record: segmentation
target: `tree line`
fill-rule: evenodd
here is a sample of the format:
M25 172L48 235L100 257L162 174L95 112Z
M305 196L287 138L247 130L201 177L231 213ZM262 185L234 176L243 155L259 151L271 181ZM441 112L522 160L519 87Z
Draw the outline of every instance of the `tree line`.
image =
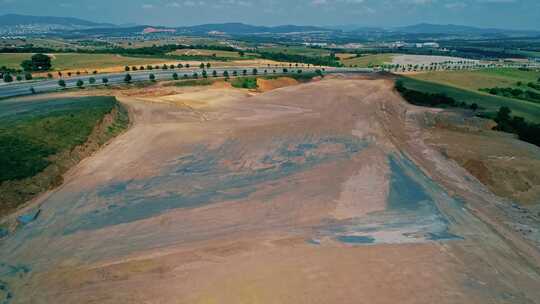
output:
M519 139L530 143L540 147L540 124L537 124L526 121L523 117L511 115L511 109L503 105L496 114L494 119L497 124L494 130L510 133L517 134ZM406 101L414 105L434 107L455 107L468 108L475 111L480 107L475 103L468 105L464 102L458 102L452 98L442 94L435 94L417 91L405 88L402 81L397 81L395 85L396 90L399 92Z
M398 80L395 85L396 90L398 91L405 100L412 104L420 106L437 107L454 107L467 108L475 111L479 109L478 105L475 102L469 105L464 102L459 102L452 98L440 93L428 93L410 89L406 88L403 84L403 82Z

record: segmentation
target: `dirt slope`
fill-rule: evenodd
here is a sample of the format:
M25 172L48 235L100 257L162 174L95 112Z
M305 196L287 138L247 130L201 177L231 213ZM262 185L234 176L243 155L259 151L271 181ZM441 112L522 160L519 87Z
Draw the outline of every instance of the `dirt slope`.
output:
M407 105L392 90L392 82L384 79L328 79L319 82L286 87L255 96L232 93L225 98L210 89L206 99L200 91L157 97L126 97L119 99L129 106L135 125L96 155L82 162L60 189L35 203L42 211L38 219L4 239L0 245L2 271L0 280L13 296L12 303L540 303L539 250L513 231L498 204L503 202L458 165L424 142L424 130L419 121L425 110Z

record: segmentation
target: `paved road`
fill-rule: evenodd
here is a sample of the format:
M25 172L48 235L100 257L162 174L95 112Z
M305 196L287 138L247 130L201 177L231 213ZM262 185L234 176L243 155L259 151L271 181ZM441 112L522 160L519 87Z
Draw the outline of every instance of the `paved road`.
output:
M156 70L135 71L119 73L115 73L69 77L64 78L66 84L66 88L75 88L78 80L83 80L86 86L90 86L89 79L93 76L96 80L95 86L102 85L102 78L107 78L110 84L116 84L123 83L126 73L130 73L133 82L149 80L149 74L154 74L157 80L161 80L172 79L173 73L177 73L181 78L185 74L191 77L195 73L201 75L203 70L198 68L184 68L180 69ZM0 84L0 98L12 97L31 94L32 87L36 93L44 93L53 92L59 90L58 79L48 79L40 81L21 82L6 84ZM261 76L265 69L268 70L270 75L274 75L273 68L268 68L257 66L245 66L247 67L227 68L212 68L206 71L211 78L214 70L222 77L224 71L228 71L231 76L233 71L237 71L238 75L242 75L243 70L247 70L250 76L253 68L257 68ZM365 73L373 72L373 69L350 68L327 68L325 73L350 73L352 72ZM303 72L314 71L318 68L300 68ZM275 68L277 75L284 75L282 68ZM296 72L296 68L289 69L289 73Z

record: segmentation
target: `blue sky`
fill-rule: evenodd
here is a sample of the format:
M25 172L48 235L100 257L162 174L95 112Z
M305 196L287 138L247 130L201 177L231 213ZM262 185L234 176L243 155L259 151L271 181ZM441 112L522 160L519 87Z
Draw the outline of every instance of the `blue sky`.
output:
M259 25L298 24L303 25L340 25L349 24L369 26L391 26L408 25L423 22L446 24L450 23L486 27L521 29L540 29L540 0L47 0L0 0L0 13L12 13L78 17L100 22L150 24L173 26L225 22L241 22Z

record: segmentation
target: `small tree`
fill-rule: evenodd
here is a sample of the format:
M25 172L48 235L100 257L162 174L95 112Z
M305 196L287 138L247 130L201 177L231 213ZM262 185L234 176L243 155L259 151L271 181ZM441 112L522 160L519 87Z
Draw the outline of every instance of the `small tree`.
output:
M209 63L208 64L207 62L206 67L208 70L211 66L211 64Z
M184 79L188 79L189 78L188 74L184 74L183 77Z
M65 80L61 79L59 81L58 79L58 84L61 88L65 88L66 87L66 83Z
M83 80L79 79L78 81L77 79L76 86L81 89L82 87L83 89L84 84Z
M69 78L70 77L72 76L72 72L68 72L67 74Z
M186 68L190 68L190 64L186 64L185 66Z
M242 73L245 77L247 74L247 70L244 69L242 72Z
M18 81L22 81L22 76L18 75L16 77L17 82Z
M51 63L51 58L48 56L44 54L39 53L32 56L30 60L26 60L21 63L21 67L26 71L45 71L50 70L52 66Z
M140 65L139 70L145 70L145 67L143 66L141 66Z
M475 103L474 103L470 105L470 109L473 111L477 111L478 109L478 105Z
M177 66L177 68L183 68L183 65L180 63L178 63Z
M245 53L244 51L239 51L238 53L240 57L244 57Z
M168 68L169 67L165 64L163 64L162 69L163 70L167 70Z
M34 88L35 87L30 87L30 89L29 89L31 94L36 94L36 92Z
M258 74L258 70L255 68L253 68L252 73L253 75L257 75Z
M153 70L153 66L149 65L148 64L146 69L149 70Z
M95 75L98 73L97 69L96 71L95 69L92 73Z
M178 80L179 78L178 74L177 73L173 73L172 77L173 77L174 80Z
M223 75L225 79L229 79L229 75L228 71L225 70L223 73Z
M202 76L203 78L207 78L208 76L206 70L203 70L202 72Z
M153 82L155 81L155 75L153 74L149 74L149 80Z
M129 73L125 75L124 80L125 83L130 83L132 79L131 75Z
M218 75L217 76L217 71L214 70L212 73L213 77L217 77Z
M131 70L132 69L128 66L125 66L124 70L127 72Z
M50 73L48 73L47 76L49 79L52 79L53 77L54 76Z
M139 69L135 66L134 65L131 69L133 70L131 71L136 71Z
M91 84L95 84L96 83L96 79L94 77L90 77L89 79L89 83Z
M106 85L107 85L109 81L108 78L104 77L102 79L102 83Z
M170 69L174 69L175 67L175 65L171 64L169 67Z
M200 63L199 67L200 69L204 69L205 67L204 63Z
M196 72L194 73L193 74L193 78L196 79L198 78L198 73Z
M32 80L32 78L33 78L31 73L25 73L25 80Z
M236 77L238 76L238 71L236 70L233 71L233 76Z

